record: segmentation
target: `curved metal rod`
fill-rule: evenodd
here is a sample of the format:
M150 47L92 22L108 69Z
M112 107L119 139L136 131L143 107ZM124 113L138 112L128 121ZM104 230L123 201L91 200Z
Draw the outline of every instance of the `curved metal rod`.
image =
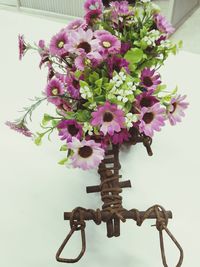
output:
M80 253L75 259L71 259L61 258L60 256L65 247L75 231L77 231L77 227L78 226L73 226L70 231L69 233L61 245L56 254L56 259L58 262L67 263L75 263L79 261L81 259L85 252L86 248L85 228L86 227L82 227L79 229L81 232L82 248Z
M166 225L163 224L163 231L164 229L170 238L174 243L178 249L180 253L180 257L178 262L176 266L176 267L180 267L182 265L184 256L184 253L182 248L171 232L169 230ZM159 231L160 242L161 252L163 264L166 267L168 267L166 260L164 245L163 236L163 232L161 231Z

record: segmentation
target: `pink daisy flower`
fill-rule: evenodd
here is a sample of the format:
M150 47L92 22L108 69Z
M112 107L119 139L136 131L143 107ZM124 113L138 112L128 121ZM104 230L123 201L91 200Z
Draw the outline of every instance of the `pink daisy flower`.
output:
M101 34L98 38L100 42L99 43L101 47L101 52L102 50L103 55L114 54L116 54L120 52L121 48L121 41L115 36L109 33L108 34L104 33L106 34Z
M101 130L105 136L107 133L112 136L113 134L114 136L114 132L120 132L122 128L124 128L125 119L124 114L124 113L122 110L118 109L116 104L111 104L107 101L104 105L105 106L99 106L97 111L92 113L93 120L92 118L91 124L94 126L100 126L100 132Z
M60 32L53 36L50 42L50 44L49 51L50 49L50 54L60 56L62 56L68 52L65 50L65 46L68 42L68 37L65 31L66 30L61 30Z
M95 38L99 38L103 35L106 34L110 34L110 32L105 30L98 30L94 31L94 34Z
M84 31L87 27L86 21L83 19L77 19L75 20L74 20L67 25L66 30L66 31L70 31L77 30L80 28L84 29Z
M110 3L111 11L111 16L113 20L116 20L118 17L129 16L133 15L133 11L130 11L129 8L129 2L127 1L123 1L117 2L119 1L114 1Z
M77 69L83 71L84 71L85 67L90 67L94 68L98 66L102 61L102 58L99 53L95 54L96 58L93 58L94 54L93 55L89 55L85 53L82 53L82 54L77 57L76 56L75 62L74 62Z
M61 140L66 140L67 143L72 141L72 137L75 137L80 140L82 136L83 133L82 126L75 121L77 120L62 120L58 125L57 127L59 131L59 136L61 136Z
M56 76L65 86L71 97L75 99L79 99L80 95L80 86L79 82L80 78L79 80L75 77L73 73L69 73L68 75L58 74L56 74Z
M108 58L107 63L109 75L111 78L113 75L113 71L117 71L119 73L123 67L125 69L127 73L130 73L129 67L129 63L126 59L118 57L115 55L113 56Z
M25 43L24 36L22 35L18 35L18 40L19 54L19 60L21 60L25 54L27 50L27 44Z
M121 53L122 55L126 54L127 51L130 50L131 46L131 43L129 42L122 42L121 45L120 55Z
M92 10L86 13L85 17L84 15L84 19L85 19L87 24L91 26L94 24L95 24L96 21L102 18L102 11L97 9L96 10Z
M89 12L94 10L98 10L102 11L103 9L103 5L102 0L86 0L86 1L84 5L85 12Z
M175 27L174 29L170 23L169 23L165 17L160 14L155 14L154 16L154 20L158 29L159 30L164 33L168 35L172 34L175 30Z
M171 125L176 125L177 122L181 122L181 117L184 117L185 115L184 110L188 107L189 103L184 101L186 97L186 95L182 96L180 95L175 98L172 99L170 105L167 110L167 115L169 119Z
M125 142L126 141L128 141L131 136L129 132L128 133L127 129L123 129L118 133L113 133L115 134L111 137L113 145L114 144L121 144Z
M141 108L146 107L150 107L154 105L154 104L159 102L157 98L151 94L153 92L149 91L148 92L144 92L140 94L136 97L136 104L135 102L136 107Z
M141 74L141 78L140 76L141 81L140 85L143 87L148 90L155 90L160 83L161 83L160 76L160 75L155 73L155 70L152 70L148 68L144 68Z
M48 101L58 106L62 103L62 98L60 96L64 94L65 92L63 84L62 85L61 81L56 78L52 79L51 79L47 85L45 90L47 97Z
M139 118L140 120L139 129L140 133L144 133L146 135L153 138L154 130L159 131L161 130L161 127L165 125L164 121L165 119L164 115L165 113L165 109L160 107L160 105L161 104L157 103L156 104L150 107L144 107L141 109L141 113Z
M94 168L97 168L100 163L104 158L105 151L101 148L101 145L96 143L95 141L91 140L85 141L87 140L80 141L76 138L72 136L72 142L68 143L68 148L70 148L74 153L72 157L71 158L73 167L77 167L86 170Z
M16 123L8 121L5 124L13 130L17 132L22 134L27 137L32 137L33 134L30 131L23 123Z
M72 31L69 37L69 41L68 44L65 45L65 49L71 53L73 53L79 56L83 54L88 55L86 56L90 59L93 58L97 58L97 59L101 58L101 55L99 53L100 48L101 48L99 44L99 40L92 38L94 37L93 32L90 28L86 31L80 28L78 31Z
M61 115L66 116L66 112L72 111L72 108L69 102L64 99L61 99L61 101L57 107L58 111Z

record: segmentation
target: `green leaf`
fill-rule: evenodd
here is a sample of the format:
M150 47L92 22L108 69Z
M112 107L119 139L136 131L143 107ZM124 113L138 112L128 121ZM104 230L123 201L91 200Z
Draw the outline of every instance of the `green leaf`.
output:
M180 50L183 46L183 41L181 39L178 43L178 47Z
M95 85L100 88L102 87L103 79L103 78L100 79L95 81Z
M65 117L67 118L65 119L75 119L76 115L76 113L72 111L68 111L70 112L67 112Z
M89 82L93 84L94 83L99 79L99 74L96 72L92 72L89 76Z
M105 102L105 100L106 100L104 95L101 95L96 97L95 96L94 101L98 103L101 102Z
M161 92L166 89L167 86L164 84L162 85L158 85L156 90L155 90L154 94L157 94Z
M91 113L87 110L81 110L77 111L76 115L76 119L80 122L84 122L89 121L91 117Z
M87 82L80 80L80 86L82 87L86 86L89 87Z
M63 145L60 147L60 151L67 151L68 150L67 145Z
M58 164L63 165L65 165L67 163L68 159L69 158L64 158L58 162Z
M133 48L126 53L124 58L132 65L132 64L134 65L135 63L139 63L143 58L143 50L142 50L138 48Z
M41 145L42 141L42 139L44 135L43 133L37 133L37 136L35 136L34 141L34 142L37 146Z
M58 124L59 123L58 120L52 120L51 123L53 127L56 127Z
M75 73L74 73L76 78L79 79L79 77L82 75L82 71L78 70L76 70Z
M45 126L54 118L48 114L45 113L42 120L42 125Z
M42 141L42 140L41 136L38 136L38 137L34 139L34 143L38 146L41 145Z

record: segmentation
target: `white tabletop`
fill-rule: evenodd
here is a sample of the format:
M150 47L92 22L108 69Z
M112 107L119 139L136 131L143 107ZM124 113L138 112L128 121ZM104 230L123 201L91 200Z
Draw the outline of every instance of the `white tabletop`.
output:
M46 70L40 71L38 67L39 57L35 55L27 55L22 62L18 62L17 34L22 32L28 40L48 39L65 24L8 11L0 10L1 39L0 46L0 73L1 77L0 132L1 169L0 188L0 207L1 213L0 226L0 266L11 267L53 267L61 265L55 261L54 255L61 242L69 230L69 223L63 221L63 211L70 211L77 206L96 209L101 206L99 194L85 194L85 187L89 185L95 185L99 183L99 178L95 171L85 172L79 170L67 169L56 164L64 155L59 151L58 138L54 137L51 142L45 141L43 146L37 147L28 139L9 130L4 124L5 120L10 120L18 116L17 110L29 103L28 98L39 95L45 86ZM178 56L170 58L162 70L163 78L168 84L170 90L180 85L180 93L187 94L190 104L186 117L181 124L175 127L167 126L160 133L156 133L152 147L154 152L154 157L148 157L143 146L139 145L132 147L129 153L121 153L122 172L124 180L131 179L134 188L123 190L124 207L128 209L135 208L143 210L157 203L173 211L174 217L169 226L185 249L185 260L183 266L199 266L199 259L198 228L200 223L199 206L199 189L200 185L199 156L200 149L199 140L200 59L199 55L184 52L180 52ZM84 258L75 266L115 267L119 266L136 267L160 267L161 263L157 231L149 226L154 222L147 221L140 229L134 222L129 221L121 226L121 234L119 238L107 239L105 225L96 226L93 222L87 223L87 251ZM173 245L168 240L166 245L169 258L169 266L175 266L176 260L178 256ZM75 237L66 252L66 256L76 256L80 248L79 237ZM39 123L46 106L42 106L34 116L33 129L39 129ZM53 110L49 105L48 110Z

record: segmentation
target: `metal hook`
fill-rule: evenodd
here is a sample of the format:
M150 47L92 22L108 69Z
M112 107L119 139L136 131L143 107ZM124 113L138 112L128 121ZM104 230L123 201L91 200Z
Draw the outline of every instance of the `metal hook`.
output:
M163 225L163 230L165 230L168 235L170 238L174 243L178 249L180 253L180 257L178 262L176 266L176 267L180 267L182 265L184 256L183 250L182 248L171 232L169 230L166 225ZM164 245L163 236L163 232L162 230L159 231L160 243L161 252L163 264L165 267L168 267L166 260Z
M86 248L85 228L84 226L83 226L78 229L76 225L74 225L71 229L69 233L58 250L56 254L56 259L58 262L69 263L75 263L79 261L81 259L85 252ZM77 258L73 259L71 259L61 258L60 256L65 247L75 231L77 231L77 230L81 230L81 233L82 247L81 251Z

